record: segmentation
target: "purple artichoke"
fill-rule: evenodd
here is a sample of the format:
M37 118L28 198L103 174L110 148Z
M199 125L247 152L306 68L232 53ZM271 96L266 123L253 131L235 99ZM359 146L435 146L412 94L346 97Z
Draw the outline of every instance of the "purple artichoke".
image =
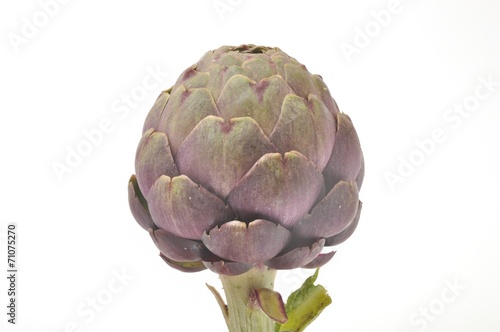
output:
M136 155L135 172L129 182L129 200L131 211L139 224L148 231L166 263L180 271L195 272L207 268L221 275L238 275L263 264L271 269L316 268L329 261L335 252L322 254L323 247L339 244L350 236L356 227L362 209L358 194L364 176L364 162L359 140L350 118L339 110L321 76L309 73L306 67L277 48L247 45L236 47L225 46L207 53L195 64L184 71L172 88L161 93L147 116Z

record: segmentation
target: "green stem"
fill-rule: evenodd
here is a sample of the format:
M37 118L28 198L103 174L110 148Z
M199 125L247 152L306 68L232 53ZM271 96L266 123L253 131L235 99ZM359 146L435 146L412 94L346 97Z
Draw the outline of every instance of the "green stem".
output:
M270 269L265 266L254 268L243 274L236 276L228 276L220 275L227 302L228 316L226 320L228 326L229 332L273 332L275 328L275 322L268 317L257 305L253 304L249 301L249 297L253 289L266 288L273 289L276 270Z

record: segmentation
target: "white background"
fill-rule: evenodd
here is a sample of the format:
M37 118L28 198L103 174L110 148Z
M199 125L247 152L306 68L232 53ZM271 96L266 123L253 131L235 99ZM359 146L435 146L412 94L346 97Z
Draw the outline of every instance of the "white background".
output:
M7 223L18 223L18 325L6 324L7 285L5 276L0 284L0 330L29 332L110 331L225 331L223 319L205 281L221 289L217 276L208 271L187 275L165 266L147 233L134 222L127 203L127 182L134 169L134 155L145 117L159 93L173 84L181 72L208 51L223 45L250 43L276 46L306 65L311 72L321 74L343 112L350 115L359 134L366 161L366 173L361 195L364 206L358 230L338 251L333 260L320 271L319 282L327 287L334 301L307 331L334 331L411 332L415 331L492 332L500 331L500 225L499 191L500 67L500 2L492 0L402 0L393 7L389 0L332 2L308 1L221 0L227 11L217 13L213 0L185 1L55 1L28 1L2 2L0 6L1 174L0 264L5 272ZM112 126L92 150L58 179L53 163L66 164L68 150L85 144L84 132L95 130L105 118ZM285 296L313 271L298 270L279 274L276 288ZM148 70L160 70L159 81L140 95ZM379 24L374 14L390 7L394 13ZM460 119L452 108L465 102L471 105ZM434 130L440 130L445 139L429 144ZM128 107L121 99L134 93L136 97ZM99 299L94 310L89 304L93 297ZM416 142L428 142L422 153ZM386 176L401 177L390 185ZM116 280L116 274L125 274L126 281ZM356 53L343 53L348 44ZM489 92L482 82L492 80ZM404 159L415 166L400 166ZM364 38L360 32L368 29L369 36Z

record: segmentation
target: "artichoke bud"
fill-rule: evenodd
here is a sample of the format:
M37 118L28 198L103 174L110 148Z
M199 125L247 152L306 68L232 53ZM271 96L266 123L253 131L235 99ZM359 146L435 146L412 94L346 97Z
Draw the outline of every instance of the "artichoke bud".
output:
M148 114L136 153L135 174L129 182L129 204L134 217L141 226L149 232L163 259L171 266L185 272L197 272L207 268L221 275L241 275L256 266L264 265L273 269L316 268L328 262L335 252L322 253L325 246L333 246L347 239L357 226L361 210L358 194L364 175L364 161L357 133L349 116L340 112L321 76L309 73L307 68L278 48L250 45L224 46L208 52L195 64L185 70L171 88L162 92Z

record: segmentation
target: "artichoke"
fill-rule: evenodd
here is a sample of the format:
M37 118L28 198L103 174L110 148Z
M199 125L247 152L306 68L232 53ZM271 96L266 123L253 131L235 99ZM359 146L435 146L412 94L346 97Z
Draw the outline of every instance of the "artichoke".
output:
M136 174L129 181L129 200L132 213L139 224L148 231L165 261L173 267L183 271L197 271L208 268L220 274L233 275L244 273L257 264L264 264L274 269L313 268L321 266L332 257L332 253L321 254L323 247L337 245L351 235L358 222L361 205L357 195L362 183L364 165L358 137L349 116L340 112L321 76L310 74L306 67L277 48L247 45L236 47L225 46L205 54L200 61L184 71L172 88L161 93L147 116L136 155Z
M185 70L171 88L161 93L147 116L136 154L135 165L136 174L129 180L129 204L134 217L143 228L148 231L165 262L172 267L185 272L196 272L207 268L223 276L237 276L257 267L274 270L320 267L331 259L334 252L322 253L324 247L337 245L349 237L357 226L362 204L357 197L364 177L364 161L358 137L349 116L340 112L321 76L309 73L306 67L277 48L249 45L235 47L225 46L208 52L195 64Z

